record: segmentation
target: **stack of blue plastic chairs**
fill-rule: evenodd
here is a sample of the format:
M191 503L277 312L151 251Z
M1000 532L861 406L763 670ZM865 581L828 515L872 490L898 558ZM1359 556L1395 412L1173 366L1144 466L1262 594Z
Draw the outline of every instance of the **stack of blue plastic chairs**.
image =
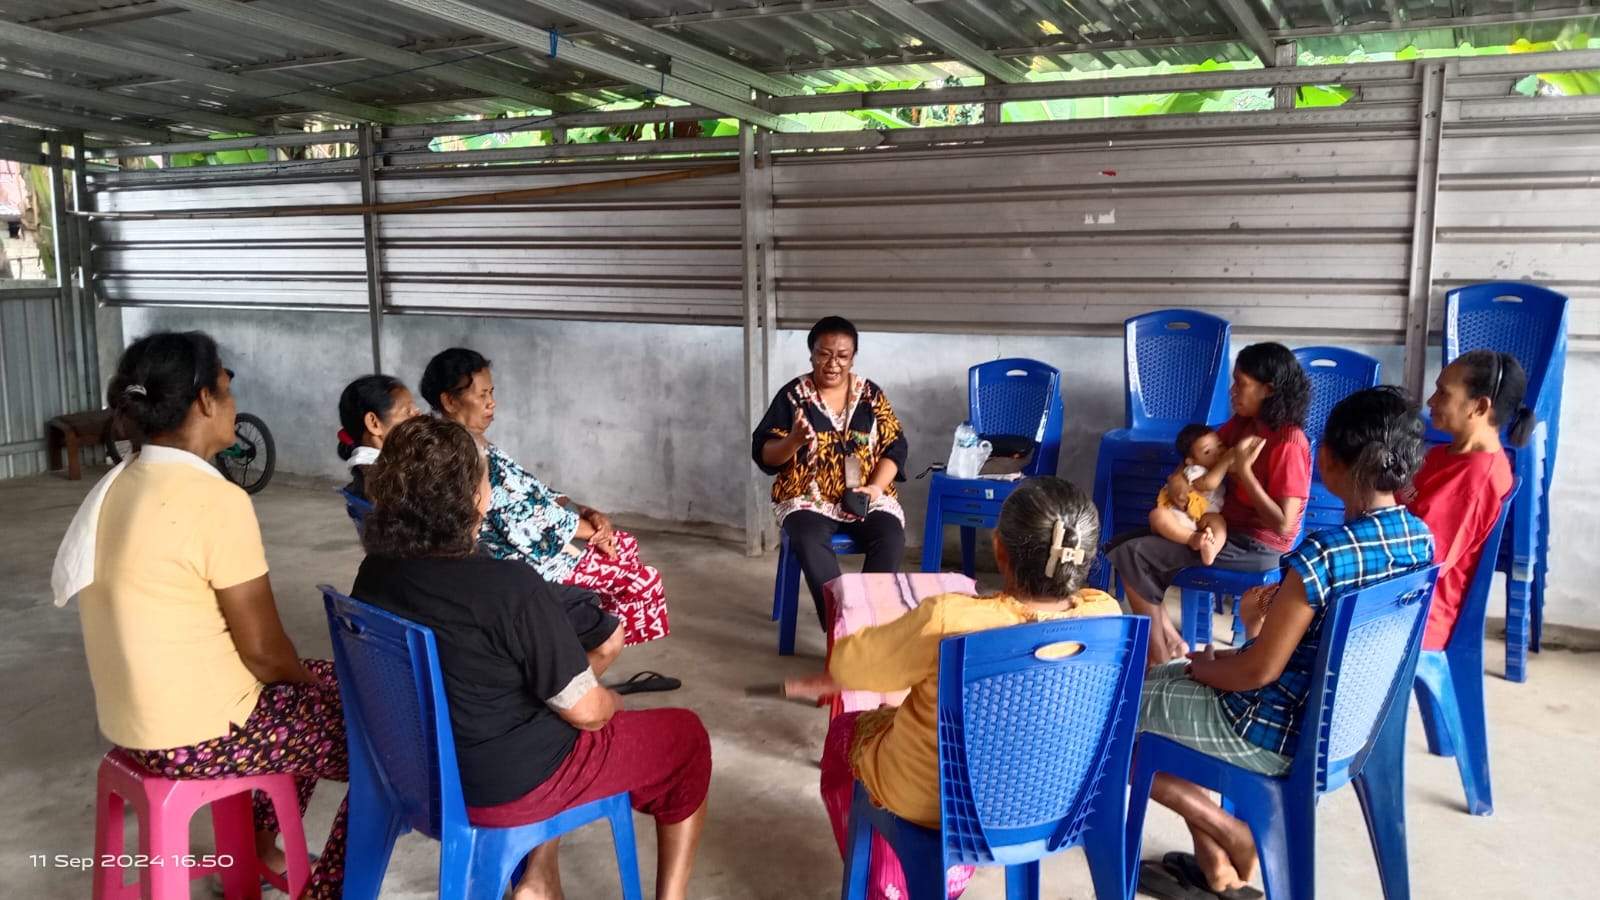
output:
M1126 838L1136 865L1142 840L1145 814L1154 774L1162 771L1217 792L1251 828L1260 856L1268 898L1308 900L1316 895L1316 807L1321 796L1353 783L1367 824L1385 897L1394 900L1410 897L1404 805L1404 739L1408 694L1412 685L1437 567L1430 566L1333 599L1324 619L1318 654L1291 768L1283 778L1256 774L1156 734L1140 734L1136 748Z
M842 898L862 900L867 896L868 855L872 832L885 836L903 867L911 900L946 900L946 869L955 865L1005 866L1008 899L1037 900L1040 889L1040 860L1054 852L1084 846L1097 898L1123 900L1133 894L1129 874L1135 861L1124 842L1125 790L1144 674L1149 622L1147 618L1118 616L1041 622L944 639L940 647L938 732L941 826L937 830L921 827L874 806L858 782L850 811Z
M1447 293L1443 361L1444 366L1468 350L1488 349L1512 354L1527 372L1529 383L1525 401L1540 421L1527 447L1508 449L1521 489L1513 505L1509 527L1496 567L1507 575L1506 678L1514 682L1526 681L1527 652L1540 649L1545 585L1548 571L1549 497L1558 444L1567 339L1567 297L1536 285L1516 282L1493 282L1466 286ZM1446 435L1434 434L1435 440L1448 440Z
M1351 394L1379 384L1380 362L1366 355L1336 347L1315 346L1297 349L1293 354L1306 372L1311 386L1311 402L1303 428L1311 443L1312 483L1300 535L1344 523L1344 504L1324 487L1315 463L1317 447L1333 407ZM1223 610L1235 610L1234 643L1239 643L1237 605L1245 590L1277 582L1281 575L1277 569L1262 573L1239 572L1215 567L1192 567L1181 572L1173 583L1182 590L1182 630L1186 642L1192 647L1212 642L1211 611L1220 600Z
M1125 427L1105 433L1101 440L1096 467L1094 498L1100 513L1103 540L1146 525L1149 512L1168 476L1180 461L1173 445L1180 428L1195 422L1220 423L1228 418L1229 348L1232 327L1226 320L1201 312L1180 309L1153 312L1127 319L1124 325ZM1103 560L1095 574L1096 585L1109 589L1112 573Z
M1495 551L1500 545L1513 500L1521 485L1515 481L1484 544L1484 549L1462 601L1455 627L1443 651L1422 651L1416 674L1415 690L1430 754L1456 758L1469 812L1474 815L1490 815L1493 809L1487 734L1487 719L1484 689L1484 635L1488 598L1495 571Z
M611 825L624 900L642 900L629 795L622 793L567 810L546 821L510 828L477 827L468 822L433 631L322 587L346 724L349 753L348 832L343 893L345 900L376 900L397 837L413 829L441 842L438 896L455 900L500 900L529 852L539 845L602 818Z
M1032 453L1021 471L1024 476L1054 475L1057 470L1064 413L1060 371L1044 363L1026 358L1005 358L969 368L969 420L982 438L1008 437L1032 440ZM932 475L925 521L922 572L940 571L944 526L957 524L961 530L962 571L970 577L974 576L976 529L995 527L1000 507L1018 482L979 478L958 480L939 470Z

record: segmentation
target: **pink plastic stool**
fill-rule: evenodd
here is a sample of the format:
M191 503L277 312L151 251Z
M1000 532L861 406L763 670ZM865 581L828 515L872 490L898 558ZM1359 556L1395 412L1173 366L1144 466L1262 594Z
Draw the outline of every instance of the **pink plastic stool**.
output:
M294 898L302 892L311 877L293 776L285 774L194 779L167 779L148 772L117 748L104 756L98 774L93 900L189 900L191 879L220 873L227 900L260 900L262 876ZM278 817L288 868L287 879L266 870L256 853L251 791L260 791L268 796ZM189 824L196 810L211 805L218 861L229 865L199 865L210 858L189 858ZM123 811L125 802L133 803L139 823L139 853L124 854ZM136 883L124 884L124 868L133 868L140 877Z

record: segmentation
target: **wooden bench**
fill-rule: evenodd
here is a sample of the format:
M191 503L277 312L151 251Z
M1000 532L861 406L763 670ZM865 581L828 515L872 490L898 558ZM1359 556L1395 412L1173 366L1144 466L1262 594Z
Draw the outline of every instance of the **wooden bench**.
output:
M110 425L112 413L108 410L75 413L52 418L47 423L47 449L50 471L57 471L63 468L62 451L65 449L67 480L81 480L81 450L85 447L91 447L106 443L110 440Z

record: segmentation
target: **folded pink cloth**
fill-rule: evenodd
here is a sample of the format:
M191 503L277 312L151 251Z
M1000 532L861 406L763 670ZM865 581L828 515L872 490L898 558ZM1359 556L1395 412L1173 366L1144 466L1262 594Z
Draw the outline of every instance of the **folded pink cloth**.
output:
M946 593L977 593L974 580L958 573L862 573L842 575L824 586L824 595L832 615L829 645L830 653L833 641L866 628L894 621L919 604L924 599ZM845 691L832 705L832 713L874 709L882 705L899 705L906 695L906 690L889 694L867 691Z

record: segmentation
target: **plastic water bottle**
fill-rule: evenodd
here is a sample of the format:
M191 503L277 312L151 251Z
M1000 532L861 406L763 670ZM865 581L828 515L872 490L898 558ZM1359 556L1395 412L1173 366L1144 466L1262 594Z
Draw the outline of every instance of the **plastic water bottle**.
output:
M955 431L951 452L946 468L947 473L953 478L974 478L982 463L975 460L979 439L978 433L969 421L963 421Z

